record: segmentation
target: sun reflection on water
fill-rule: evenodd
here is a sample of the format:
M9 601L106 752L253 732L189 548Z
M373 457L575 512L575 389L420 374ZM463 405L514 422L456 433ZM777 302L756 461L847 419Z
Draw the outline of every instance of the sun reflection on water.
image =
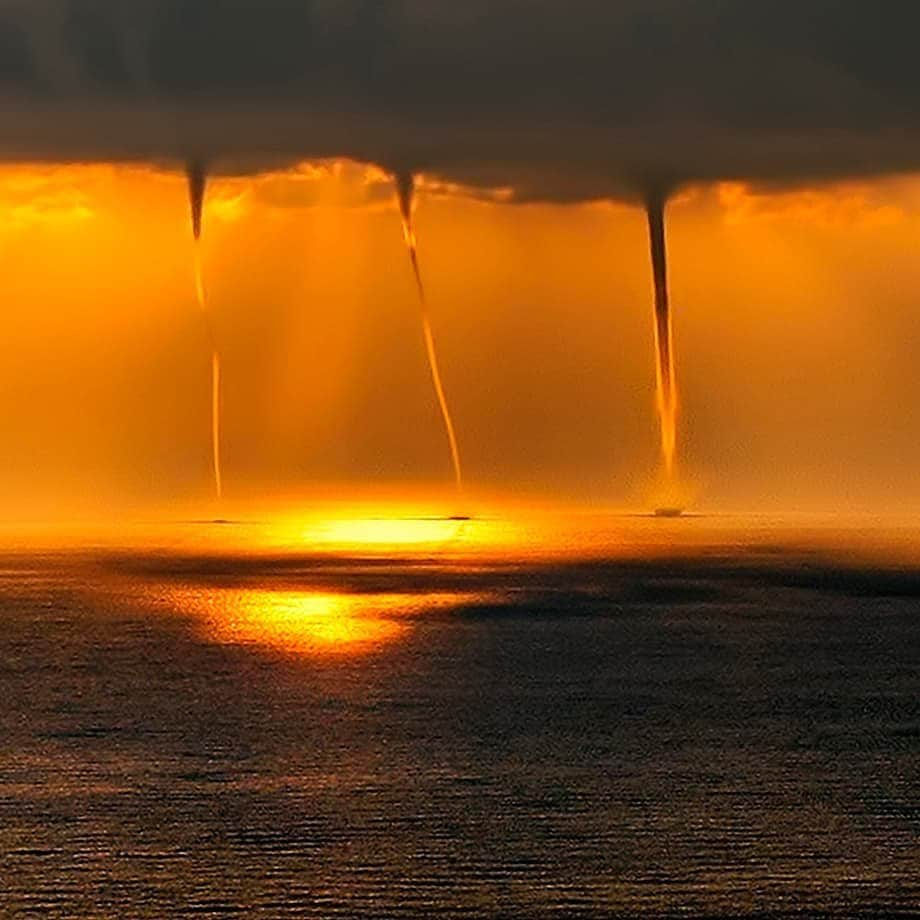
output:
M371 653L411 633L415 617L434 609L451 607L469 601L471 596L449 593L413 594L371 594L299 591L201 586L179 589L171 593L169 606L199 620L207 639L221 644L256 646L305 655L357 655Z

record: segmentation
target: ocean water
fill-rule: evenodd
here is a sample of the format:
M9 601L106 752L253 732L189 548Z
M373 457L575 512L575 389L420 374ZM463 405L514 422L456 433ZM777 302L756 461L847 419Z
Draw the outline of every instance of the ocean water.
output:
M920 524L809 518L699 518L668 522L625 517L571 516L535 521L314 520L301 524L161 525L100 536L6 533L0 558L0 910L4 916L79 917L260 916L349 917L865 916L920 913Z

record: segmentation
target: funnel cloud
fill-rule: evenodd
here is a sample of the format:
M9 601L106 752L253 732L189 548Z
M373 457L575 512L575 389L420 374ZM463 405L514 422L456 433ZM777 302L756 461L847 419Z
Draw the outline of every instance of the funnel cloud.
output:
M207 168L201 161L193 160L187 164L186 168L189 191L189 197L193 236L196 243L201 239L204 206L207 184Z

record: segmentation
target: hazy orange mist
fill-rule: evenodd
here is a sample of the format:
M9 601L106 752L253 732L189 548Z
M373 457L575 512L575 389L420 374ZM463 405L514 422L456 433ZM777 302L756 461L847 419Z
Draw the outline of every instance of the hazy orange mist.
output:
M920 464L915 291L920 287L920 180L907 179L781 194L732 186L694 192L672 202L668 216L670 275L681 372L681 470L702 484L700 500L708 505L770 507L920 501L913 470ZM5 315L0 347L0 410L7 460L0 474L0 514L18 516L129 501L162 507L208 495L212 478L210 355L205 356L189 273L188 210L183 176L133 168L6 166L0 173L0 248L3 254ZM385 176L354 164L307 164L288 174L214 181L208 195L208 295L221 327L224 461L236 492L253 497L293 494L321 481L344 496L370 482L397 492L419 482L437 487L451 471L418 330L403 240L394 232L392 188ZM625 505L644 501L658 450L646 228L641 210L611 204L514 206L470 197L432 181L421 181L417 207L424 229L426 286L438 310L438 346L471 481L491 492L538 493Z

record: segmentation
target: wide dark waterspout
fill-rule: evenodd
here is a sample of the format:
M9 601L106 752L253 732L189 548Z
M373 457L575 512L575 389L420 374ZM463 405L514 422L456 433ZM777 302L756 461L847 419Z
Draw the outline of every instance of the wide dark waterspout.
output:
M673 477L675 464L677 440L677 391L675 373L671 308L669 300L665 218L666 194L656 191L646 196L646 210L648 221L655 301L655 337L657 377L657 404L660 426L662 460L667 477Z

